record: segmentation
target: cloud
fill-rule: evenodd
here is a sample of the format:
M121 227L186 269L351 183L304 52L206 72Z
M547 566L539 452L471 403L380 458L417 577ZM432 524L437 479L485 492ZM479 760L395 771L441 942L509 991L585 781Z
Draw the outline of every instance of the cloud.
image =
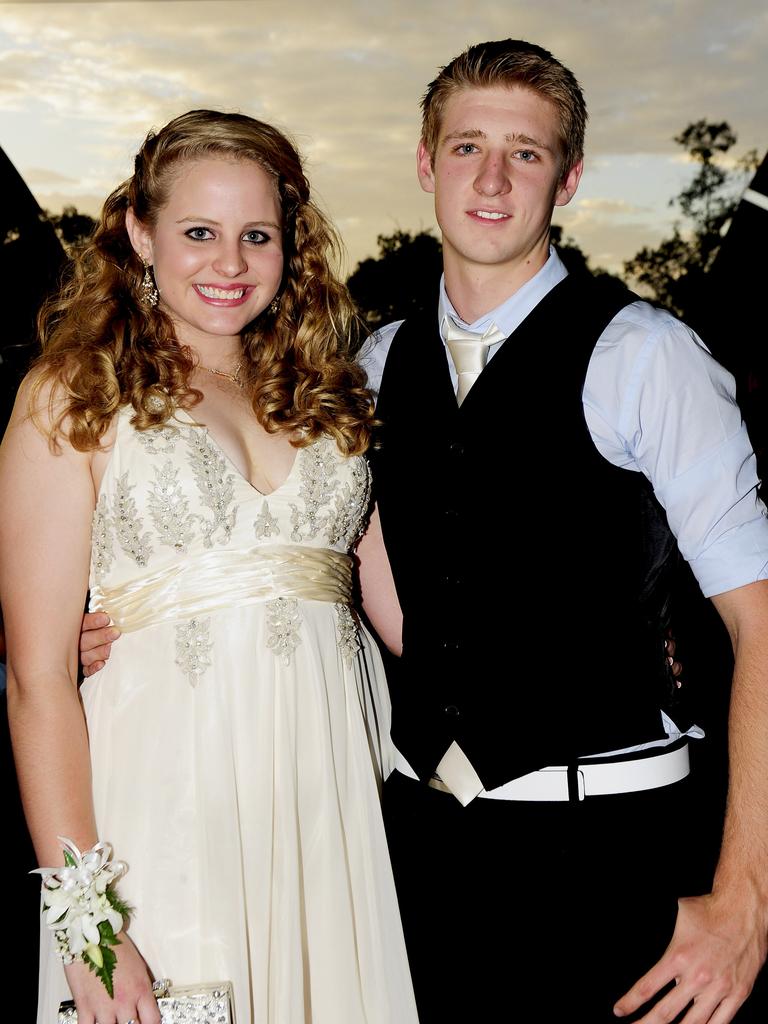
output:
M25 180L28 185L43 185L64 184L77 185L77 179L49 169L32 167L22 169L22 174Z
M30 94L31 84L45 63L43 54L35 54L16 49L3 49L0 53L0 109L23 109L24 101Z
M577 199L575 206L578 211L583 211L590 215L613 217L624 217L634 214L647 214L651 209L647 206L642 206L623 200L596 197Z
M81 192L76 193L59 191L49 191L38 188L33 188L34 195L40 207L53 213L60 213L65 207L75 205L79 212L98 218L103 206L105 195L100 193L96 194Z

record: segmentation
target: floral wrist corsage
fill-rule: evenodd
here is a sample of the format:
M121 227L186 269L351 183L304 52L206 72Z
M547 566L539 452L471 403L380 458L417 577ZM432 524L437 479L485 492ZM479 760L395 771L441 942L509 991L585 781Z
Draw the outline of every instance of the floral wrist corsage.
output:
M123 926L123 919L131 910L114 892L114 882L126 872L128 866L122 861L111 861L111 845L101 842L83 853L68 838L58 837L63 846L65 867L41 868L33 871L42 875L42 899L46 925L55 933L58 955L64 964L82 960L100 978L110 996L113 996L113 975L117 957L112 948L120 943L116 936Z

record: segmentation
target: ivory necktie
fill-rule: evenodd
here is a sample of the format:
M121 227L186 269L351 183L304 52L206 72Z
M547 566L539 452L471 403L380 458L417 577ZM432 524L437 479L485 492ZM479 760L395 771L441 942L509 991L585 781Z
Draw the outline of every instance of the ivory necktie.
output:
M437 776L463 806L467 806L483 789L483 784L471 763L455 740L448 749L438 765L436 771Z
M458 374L457 402L460 406L486 365L491 345L504 340L506 336L494 323L481 335L458 326L446 315L442 322L442 334L450 353Z

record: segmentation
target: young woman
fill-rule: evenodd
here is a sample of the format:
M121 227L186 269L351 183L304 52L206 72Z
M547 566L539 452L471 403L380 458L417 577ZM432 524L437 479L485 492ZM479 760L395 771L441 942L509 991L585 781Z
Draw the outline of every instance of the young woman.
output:
M69 983L81 1024L157 1024L149 977L169 977L176 985L231 980L238 1023L405 1024L417 1020L378 802L377 773L387 770L388 709L379 655L350 607L351 549L363 526L369 500L369 472L363 456L374 424L371 399L353 359L355 320L346 292L327 268L335 238L314 204L295 149L280 132L249 117L193 110L148 137L136 159L135 174L109 197L93 241L76 262L71 280L42 316L43 355L22 387L0 456L0 585L9 646L9 710L18 769L30 831L42 866L62 865L62 836L83 852L107 841L129 868L116 887L132 910L117 938L113 999L85 961L60 965L56 937L44 926L38 1022L50 1024ZM92 606L106 611L124 635L105 668L76 690L77 642L85 593L90 586ZM104 862L108 852L98 846L89 863Z

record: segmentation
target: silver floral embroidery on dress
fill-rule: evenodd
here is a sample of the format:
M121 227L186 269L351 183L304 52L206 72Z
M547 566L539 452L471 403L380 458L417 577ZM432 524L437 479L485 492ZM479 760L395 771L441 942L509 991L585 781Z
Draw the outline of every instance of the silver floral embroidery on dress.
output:
M278 598L266 603L268 635L267 645L278 658L279 656L286 666L290 664L292 654L300 642L299 628L301 623L298 607L298 600L294 598Z
M238 507L232 507L234 499L234 476L227 473L227 464L222 454L211 444L207 432L198 428L192 428L188 431L189 451L189 458L203 505L211 510L212 518L207 520L200 516L204 544L208 549L214 545L216 531L222 531L218 543L228 544L235 525Z
M349 605L338 602L335 606L337 617L337 644L348 666L350 666L361 649L357 618Z
M257 539L263 539L271 537L273 534L277 536L280 532L280 527L279 522L270 512L268 501L265 498L260 514L254 519L254 531Z
M168 454L174 451L176 444L180 437L180 428L165 426L144 431L137 431L136 436L146 451L152 454Z
M329 514L321 515L321 509L329 504L340 482L335 478L338 462L338 454L334 440L324 438L310 447L299 450L299 456L303 456L300 469L301 473L301 485L298 494L305 504L302 512L296 504L291 504L291 522L292 528L291 539L298 543L305 539L314 539L328 526Z
M108 502L105 495L101 495L94 510L92 524L92 561L94 576L100 583L109 571L115 556L113 544L112 527L112 519L109 514Z
M127 471L116 481L113 511L114 525L118 542L123 551L131 557L141 567L145 567L152 552L149 532L142 534L143 522L137 511L136 503L131 493L135 486L129 483Z
M212 664L210 657L212 646L209 634L210 628L210 619L200 619L194 618L176 625L176 657L175 662L187 676L191 685L196 686L200 677Z
M161 467L154 466L155 480L150 486L147 505L155 527L159 535L161 544L169 546L180 552L186 552L194 537L194 526L195 516L189 513L189 504L178 479L178 468L174 468L173 462L168 458Z
M351 482L345 484L336 492L334 506L328 522L328 544L333 545L341 545L348 549L362 533L370 500L371 486L370 472L366 460L360 456L350 459Z

